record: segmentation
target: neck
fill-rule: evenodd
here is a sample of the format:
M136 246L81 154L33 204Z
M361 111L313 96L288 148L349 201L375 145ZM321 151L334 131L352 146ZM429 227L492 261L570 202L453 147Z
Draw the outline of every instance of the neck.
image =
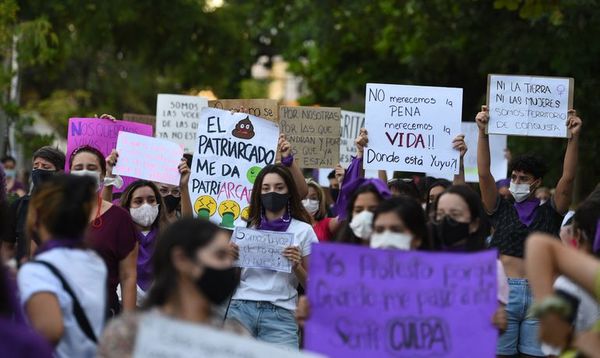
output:
M210 321L210 314L211 308L210 304L207 300L198 290L193 283L181 280L179 280L178 291L171 296L162 308L162 311L169 316L182 320L202 323L206 323Z
M266 220L272 221L281 218L286 213L286 209L285 208L277 212L273 212L266 210L265 211L265 217L268 219Z

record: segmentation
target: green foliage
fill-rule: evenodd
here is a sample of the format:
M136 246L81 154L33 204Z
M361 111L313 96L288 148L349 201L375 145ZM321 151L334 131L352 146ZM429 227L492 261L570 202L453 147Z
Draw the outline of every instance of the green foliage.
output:
M269 83L267 80L247 79L241 81L240 86L240 98L246 98L250 99L259 98L267 98L268 92Z

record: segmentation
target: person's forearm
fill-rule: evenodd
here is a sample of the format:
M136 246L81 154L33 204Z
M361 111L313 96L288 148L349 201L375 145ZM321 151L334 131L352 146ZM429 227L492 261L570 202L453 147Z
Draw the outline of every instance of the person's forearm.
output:
M298 191L299 197L302 199L304 199L308 193L308 187L306 183L306 181L303 174L301 170L297 164L294 160L292 164L289 168L290 171L292 175Z
M491 175L491 171L490 167L491 163L490 155L489 138L487 134L485 134L484 130L479 130L477 149L477 158L478 176L486 176Z
M107 186L104 186L102 190L101 195L102 200L113 203L112 202L113 200L113 186L111 185Z
M564 160L563 167L562 179L570 182L574 181L576 175L576 171L578 160L578 144L579 140L578 136L572 136L568 141L567 147Z
M136 274L128 274L121 278L120 283L121 287L122 307L124 311L130 311L135 310L136 306L136 302L137 290L136 288L137 280Z
M181 197L181 213L182 217L186 218L190 218L193 217L193 211L190 197L189 192L187 185L180 187Z
M294 273L300 284L306 289L307 272L306 271L302 265L298 265L298 267L294 269Z
M459 173L454 175L453 184L454 185L460 185L465 184L464 162L464 157L460 157L459 163Z

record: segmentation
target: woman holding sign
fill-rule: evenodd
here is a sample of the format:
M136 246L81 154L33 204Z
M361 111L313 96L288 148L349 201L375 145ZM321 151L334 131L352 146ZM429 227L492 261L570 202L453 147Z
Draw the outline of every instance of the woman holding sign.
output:
M570 137L568 141L564 159L562 176L556 187L556 195L543 204L535 196L535 189L541 186L546 167L542 161L530 155L513 158L510 166L511 180L509 190L513 198L508 200L500 196L490 169L490 157L489 140L485 130L490 118L487 106L483 106L482 111L477 114L476 119L479 131L477 163L482 199L486 211L490 216L495 230L491 243L492 247L498 248L511 290L507 311L509 323L507 332L502 335L498 343L497 354L509 356L519 353L534 356L543 356L537 336L539 321L525 315L529 308L532 297L526 275L524 261L525 240L530 233L539 231L558 236L562 220L572 201L572 194L578 158L578 143L582 122L574 110L569 110L566 124Z
M114 315L121 311L121 306L116 292L117 284L121 284L122 310L133 310L136 306L136 288L137 272L136 268L138 251L137 234L130 215L123 209L105 200L98 194L90 218L91 224L88 238L91 245L100 255L104 260L108 269L108 288L107 292L109 303L110 314ZM74 150L70 157L70 169L72 174L93 177L98 188L109 170L112 170L112 165L107 168L107 163L101 152L92 146L84 146Z
M227 318L239 321L259 340L295 349L299 348L298 328L294 315L297 305L298 293L297 288L300 283L304 287L306 283L308 260L311 250L311 244L319 242L311 225L311 218L303 206L292 175L287 167L280 165L269 165L262 169L257 177L252 190L248 227L263 230L294 233L293 245L285 249L281 254L292 263L292 272L288 273L254 268L243 268L240 285L231 301Z

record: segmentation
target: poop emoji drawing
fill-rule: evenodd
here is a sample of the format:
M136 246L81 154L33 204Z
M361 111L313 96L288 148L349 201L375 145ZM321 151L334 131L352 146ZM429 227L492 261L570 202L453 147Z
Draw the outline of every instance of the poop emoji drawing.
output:
M213 215L215 214L217 208L217 204L214 198L207 195L198 197L194 204L194 210L197 214L199 218L205 219L209 219Z
M246 118L238 122L235 127L232 133L233 136L241 139L250 139L254 137L255 136L254 127L252 123L249 118L250 117L246 117Z
M240 211L241 209L238 203L232 200L226 200L221 202L218 208L218 212L222 219L220 226L226 228L234 228L234 223L236 219L240 216Z

